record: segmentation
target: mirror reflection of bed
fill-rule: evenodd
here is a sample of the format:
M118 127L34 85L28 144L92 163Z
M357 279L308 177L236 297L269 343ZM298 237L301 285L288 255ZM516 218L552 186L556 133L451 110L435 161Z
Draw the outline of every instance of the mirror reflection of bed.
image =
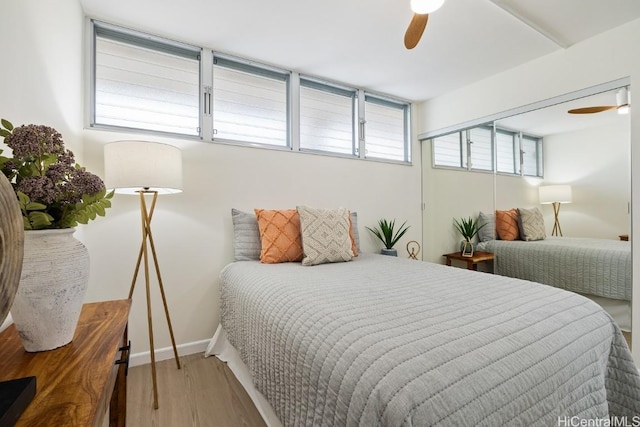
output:
M497 273L511 275L524 275L539 281L567 288L589 297L601 305L616 319L623 330L631 331L631 257L630 242L621 240L620 236L628 236L630 229L630 123L628 114L618 114L616 109L593 114L572 115L566 112L573 108L615 104L617 90L613 90L497 121L495 126L516 129L543 137L544 151L544 176L538 186L561 184L571 186L571 203L561 203L558 218L563 236L551 236L555 212L550 204L540 204L540 194L535 181L530 181L534 186L520 193L521 197L513 198L513 191L504 179L496 179L495 187L496 209L507 209L513 207L531 208L536 207L542 210L547 238L540 242L541 249L526 248L525 253L512 249L512 259L520 255L524 264L532 264L529 272L517 271L517 266L507 264L506 253L497 252L494 269ZM529 242L519 241L516 245L526 246Z
M448 222L455 218L519 209L528 210L528 221L537 208L541 213L546 237L537 241L505 241L498 239L479 243L478 249L496 253L492 271L496 274L522 278L560 287L583 294L598 303L614 317L623 331L631 331L631 251L628 239L630 232L630 123L628 115L618 114L615 109L594 114L573 115L566 113L569 109L588 106L616 104L616 88L611 90L488 123L489 129L495 124L497 138L505 137L509 132L542 138L543 154L538 159L537 171L530 163L523 176L485 171L464 171L435 167L425 174L425 201L433 197L432 209L426 208L425 230L447 229L448 233L440 232L441 246L432 249L434 262L443 262L434 255L453 251L460 238ZM553 205L541 204L539 186L568 185L571 191L570 203L560 203L558 219L562 236L551 236L555 221ZM423 150L423 156L431 157L426 164L433 164L434 150ZM522 149L531 161L533 143ZM528 230L535 236L535 220ZM470 138L482 136L480 131ZM515 153L514 164L519 163Z

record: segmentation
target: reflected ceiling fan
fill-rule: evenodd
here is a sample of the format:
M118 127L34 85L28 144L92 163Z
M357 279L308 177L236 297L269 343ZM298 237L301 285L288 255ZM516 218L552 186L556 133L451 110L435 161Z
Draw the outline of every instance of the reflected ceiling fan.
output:
M407 49L413 49L419 42L428 22L429 14L435 11L441 7L445 0L411 0L411 8L414 13L404 37L404 44Z
M595 106L585 107L568 110L568 114L588 114L597 113L614 109L617 109L619 114L627 114L631 105L630 102L630 94L628 88L625 87L618 90L616 94L616 105L611 105Z

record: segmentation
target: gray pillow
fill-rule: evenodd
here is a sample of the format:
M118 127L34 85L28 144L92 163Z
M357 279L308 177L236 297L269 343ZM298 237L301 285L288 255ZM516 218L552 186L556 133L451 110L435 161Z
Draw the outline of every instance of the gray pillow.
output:
M231 212L233 224L233 234L234 260L238 261L259 260L261 251L261 241L257 218L254 212L248 213L232 208Z
M518 208L518 214L520 231L522 240L529 241L544 240L546 236L544 221L542 213L537 207L530 209Z
M490 241L495 239L495 213L487 214L479 211L477 222L479 227L480 225L487 224L479 230L477 235L480 242Z

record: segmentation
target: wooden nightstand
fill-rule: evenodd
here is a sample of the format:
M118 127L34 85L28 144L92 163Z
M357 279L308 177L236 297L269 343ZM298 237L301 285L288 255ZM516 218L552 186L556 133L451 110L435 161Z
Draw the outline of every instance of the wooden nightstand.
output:
M477 264L483 262L494 261L494 254L492 253L475 251L472 257L466 257L462 256L460 252L451 253L442 255L446 258L446 265L451 267L452 260L466 262L466 267L470 270L477 270Z
M109 409L110 426L124 426L126 419L126 372L129 353L127 339L127 326L131 300L120 300L84 304L72 343L58 349L35 353L26 353L13 324L0 334L0 381L35 376L37 383L36 395L19 419L16 426L101 426L105 415Z
M624 235L619 235L619 239L622 241L628 241L629 239L629 235L627 234L622 234Z

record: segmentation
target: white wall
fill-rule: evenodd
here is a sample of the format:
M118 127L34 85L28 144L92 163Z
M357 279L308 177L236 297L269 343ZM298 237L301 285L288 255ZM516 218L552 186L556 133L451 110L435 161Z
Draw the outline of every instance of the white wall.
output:
M218 276L223 266L233 259L230 209L234 207L249 211L255 208L291 208L301 204L327 208L343 206L358 212L362 250L371 252L381 248L364 227L373 225L382 217L406 220L412 227L397 247L403 257L405 241L422 239L420 204L420 155L416 150L415 166L410 166L216 144L83 129L84 18L77 0L10 0L3 4L3 23L0 27L4 61L0 71L0 115L18 124L29 123L44 124L57 128L83 165L96 174L103 175L103 144L124 139L145 139L170 143L183 149L184 193L159 198L152 226L177 343L181 344L210 339L217 325L219 300ZM87 301L127 298L140 242L140 217L137 197L116 195L106 216L78 229L76 235L90 250L91 272ZM146 311L142 280L137 286L130 321L129 333L136 353L148 350ZM156 286L152 283L156 348L168 347L170 343Z
M631 194L630 167L630 140L628 115L620 120L605 126L594 127L574 132L568 132L545 136L545 179L543 184L571 184L573 201L570 205L562 203L559 218L564 236L618 239L618 235L630 233L630 214L628 208ZM542 206L546 225L553 225L553 209L549 206Z
M82 84L82 60L81 56L83 41L79 36L83 29L82 10L77 0L55 0L46 2L11 0L2 2L3 21L0 27L0 39L2 43L2 66L0 70L0 115L17 125L31 123L53 126L63 135L66 147L72 150L78 159L82 159Z
M426 102L420 105L419 133L434 131L468 121L477 119L570 92L625 77L630 77L632 90L640 79L640 57L635 54L640 38L640 19L544 57ZM630 116L631 154L632 169L640 170L640 151L637 147L640 142L640 108L632 108ZM632 201L640 200L640 173L632 174ZM632 212L632 235L640 232L640 209ZM640 342L640 316L633 316L633 342ZM429 222L424 223L424 240L429 241L436 233ZM636 273L633 278L634 284L634 295L640 295L640 275ZM640 257L635 256L633 264L634 273L640 271ZM640 313L640 298L633 298L634 313ZM640 346L634 346L633 352L636 361L640 361ZM638 253L640 246L636 239L632 239L633 252ZM425 184L430 180L425 172Z

